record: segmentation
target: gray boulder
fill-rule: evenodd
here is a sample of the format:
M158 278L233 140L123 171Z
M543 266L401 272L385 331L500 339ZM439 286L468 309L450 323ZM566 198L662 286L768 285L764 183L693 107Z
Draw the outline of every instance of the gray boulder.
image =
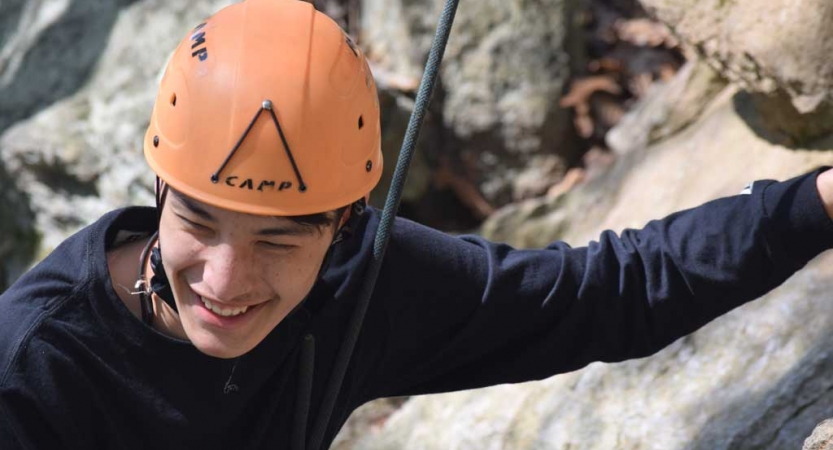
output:
M829 56L833 50L833 29L829 26L833 18L833 4L825 0L794 1L780 0L747 2L719 0L641 0L642 4L654 15L667 24L687 43L695 49L725 77L736 82L755 95L759 112L765 116L769 131L782 136L787 144L800 144L833 130L833 110L831 106L833 87L833 61Z
M26 63L11 73L13 66L6 62L4 74L14 73L13 83L0 88L21 92L20 99L30 99L29 112L43 107L44 103L55 102L28 119L17 122L0 135L0 163L14 178L16 188L26 193L36 229L41 237L36 255L44 255L69 235L110 209L131 204L153 204L153 178L142 157L142 141L156 94L158 78L168 56L182 37L198 22L231 1L201 2L145 0L133 3L89 1L59 2L27 2L19 14L3 20L19 19L16 27L21 33L8 38L4 52L14 50L6 61L36 61L43 77L65 76L78 78L72 84L78 91L65 98L50 91L57 89L39 76L27 75ZM46 30L66 30L59 43L41 44L42 38L27 41L31 26L51 18L56 23L67 22L62 28L54 25ZM95 11L109 14L112 25L103 28ZM1 95L0 109L13 106L14 102ZM10 121L21 117L1 112L0 119ZM52 60L39 60L32 55L50 53ZM33 19L26 12L33 8L40 15ZM17 47L21 41L29 42L21 49ZM88 45L86 39L96 40Z
M11 283L27 269L30 262L34 257L40 237L34 223L34 214L29 207L28 196L17 188L10 174L0 166L0 259L0 292L4 291Z
M49 105L76 92L90 76L108 41L108 37L122 7L136 0L97 1L83 0L8 0L0 3L0 99L0 133L14 122L24 118Z
M384 206L398 160L399 154L414 106L414 102L410 96L393 87L381 85L379 89L381 115L382 143L384 169L379 185L371 192L370 203L380 209ZM420 200L428 190L432 180L431 170L427 160L427 155L431 145L436 145L438 137L438 130L441 125L437 124L433 116L428 115L421 130L419 141L412 159L407 179L402 194L402 202L415 202Z
M698 118L714 97L726 87L727 82L719 73L701 60L695 58L688 61L670 82L657 82L651 86L646 100L641 102L614 127L604 137L609 148L617 153L623 154L649 145L671 136Z
M812 435L805 440L803 450L833 450L833 419L827 419L818 425L813 431Z
M442 102L442 121L450 132L435 153L454 159L458 172L473 179L487 200L496 205L541 194L562 177L567 166L578 158L569 138L569 114L557 104L571 71L571 53L579 58L580 51L567 49L572 40L571 2L563 0L535 2L489 0L463 4L459 9L441 72L443 92L435 101ZM414 2L367 0L363 2L361 43L368 49L368 54L381 68L406 78L420 78L442 2L438 0L426 0ZM533 172L535 177L524 177L526 172Z

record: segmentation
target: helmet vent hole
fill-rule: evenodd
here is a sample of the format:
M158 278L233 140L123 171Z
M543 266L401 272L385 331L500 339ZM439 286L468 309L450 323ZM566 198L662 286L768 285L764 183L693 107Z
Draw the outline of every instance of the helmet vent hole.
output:
M359 119L358 120L358 129L362 129L364 125L363 116L360 115Z
M176 93L173 93L171 96L170 100L170 104L175 107L177 102L177 98Z

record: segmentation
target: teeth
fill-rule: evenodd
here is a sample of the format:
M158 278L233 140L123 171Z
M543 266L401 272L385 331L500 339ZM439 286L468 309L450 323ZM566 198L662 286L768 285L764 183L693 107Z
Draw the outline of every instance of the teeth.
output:
M248 306L244 306L239 308L232 308L224 309L201 297L201 299L206 308L218 315L226 317L236 316L244 313L248 310Z

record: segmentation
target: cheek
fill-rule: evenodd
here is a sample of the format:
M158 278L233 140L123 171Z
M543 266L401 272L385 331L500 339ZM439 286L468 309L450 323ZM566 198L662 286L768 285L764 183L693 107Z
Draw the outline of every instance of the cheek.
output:
M305 297L317 279L326 250L316 247L310 248L302 248L289 257L281 260L270 268L268 277L275 290L284 298L292 298L299 301Z
M171 280L175 279L175 274L183 270L198 264L200 260L199 256L201 251L204 246L196 239L188 233L173 229L167 229L160 227L159 239L161 252L166 273Z

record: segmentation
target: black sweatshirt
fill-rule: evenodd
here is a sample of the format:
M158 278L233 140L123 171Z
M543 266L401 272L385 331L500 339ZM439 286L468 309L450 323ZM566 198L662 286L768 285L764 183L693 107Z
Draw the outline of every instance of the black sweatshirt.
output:
M819 253L833 246L833 226L815 190L816 172L785 182L757 181L749 194L723 198L622 233L604 232L598 241L577 249L559 241L539 250L517 250L473 236L454 237L398 218L364 326L323 442L328 445L354 408L377 397L441 392L538 379L575 370L595 361L613 362L650 355L720 315L775 288ZM276 327L254 350L233 361L204 356L190 344L159 334L132 315L116 295L108 274L106 251L130 231L143 236L155 231L155 210L135 207L111 212L67 240L0 297L0 449L287 449L310 433L362 282L363 270L370 257L379 214L371 208L350 240L338 244L330 266L305 303ZM304 370L302 347L313 364ZM298 413L299 405L309 405L308 417ZM302 387L311 382L309 394Z

